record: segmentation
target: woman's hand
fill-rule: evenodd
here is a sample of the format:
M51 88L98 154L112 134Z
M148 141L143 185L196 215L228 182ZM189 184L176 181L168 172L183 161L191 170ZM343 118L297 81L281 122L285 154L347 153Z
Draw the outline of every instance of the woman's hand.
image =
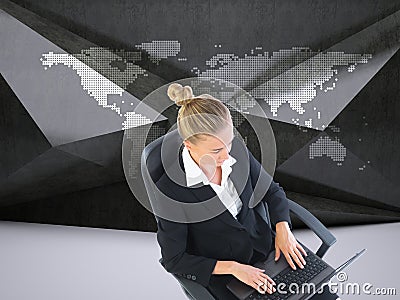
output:
M232 269L232 273L236 278L255 289L260 293L265 294L265 290L266 291L271 294L277 290L272 286L276 284L268 275L263 272L266 271L246 264L236 263Z
M306 257L307 255L303 248L297 241L290 229L288 224L285 220L276 224L275 250L275 262L280 258L280 252L282 252L290 266L296 271L296 267L293 260L298 264L300 268L303 268L306 263L301 253L302 252Z

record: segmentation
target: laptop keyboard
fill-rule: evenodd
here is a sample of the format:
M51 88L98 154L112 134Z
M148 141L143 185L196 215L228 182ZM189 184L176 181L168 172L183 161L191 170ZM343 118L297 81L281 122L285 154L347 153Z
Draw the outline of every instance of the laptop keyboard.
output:
M314 255L310 255L310 251L307 249L305 249L307 256L302 255L306 262L303 269L299 268L296 263L296 270L293 270L290 266L272 278L276 284L276 291L272 294L264 293L266 294L261 294L256 290L249 296L245 300L269 299L267 300L284 300L293 295L289 290L290 283L297 283L300 291L301 289L301 284L308 282L328 266L326 264L318 259ZM281 291L283 290L288 293L279 293L277 287L282 282L286 284L281 286ZM295 291L297 287L293 286L291 290ZM284 256L279 259L286 259Z

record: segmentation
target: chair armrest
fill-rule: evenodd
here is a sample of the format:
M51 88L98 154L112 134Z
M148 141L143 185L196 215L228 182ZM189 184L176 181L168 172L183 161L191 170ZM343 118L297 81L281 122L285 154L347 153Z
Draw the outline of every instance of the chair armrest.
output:
M196 282L194 282L181 276L174 274L172 274L178 281L185 292L190 295L192 299L199 300L215 300L215 299L211 293L202 285Z
M196 282L194 282L181 276L171 273L180 284L187 296L191 297L191 299L196 300L200 299L201 300L215 300L215 299L211 293L202 285ZM162 258L160 258L159 261L161 263Z
M330 247L337 241L335 236L311 213L306 209L297 203L289 199L288 198L289 206L289 210L294 214L320 238L322 242L322 244L319 248L315 254L322 258Z

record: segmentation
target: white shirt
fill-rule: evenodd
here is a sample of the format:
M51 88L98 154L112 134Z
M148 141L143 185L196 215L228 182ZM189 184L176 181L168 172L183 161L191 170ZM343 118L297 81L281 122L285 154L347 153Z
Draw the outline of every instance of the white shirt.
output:
M222 163L221 167L222 171L221 186L217 184L210 182L209 180L203 171L197 164L190 155L188 150L184 145L182 153L182 157L185 169L187 186L189 187L198 183L202 182L206 185L210 185L216 193L222 202L232 215L234 217L237 219L237 215L240 211L242 207L242 202L232 181L229 176L232 170L231 166L236 162L236 159L229 155L229 158Z

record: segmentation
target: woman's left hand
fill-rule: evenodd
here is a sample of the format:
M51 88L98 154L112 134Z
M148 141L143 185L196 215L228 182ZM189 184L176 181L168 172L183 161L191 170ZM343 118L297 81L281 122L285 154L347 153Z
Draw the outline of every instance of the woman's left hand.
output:
M305 268L303 267L306 263L301 253L302 252L306 257L307 255L303 247L299 244L291 231L289 227L288 222L282 221L276 224L275 249L275 262L279 259L281 251L283 253L289 265L290 265L295 271L296 267L293 260L298 264L300 268Z

